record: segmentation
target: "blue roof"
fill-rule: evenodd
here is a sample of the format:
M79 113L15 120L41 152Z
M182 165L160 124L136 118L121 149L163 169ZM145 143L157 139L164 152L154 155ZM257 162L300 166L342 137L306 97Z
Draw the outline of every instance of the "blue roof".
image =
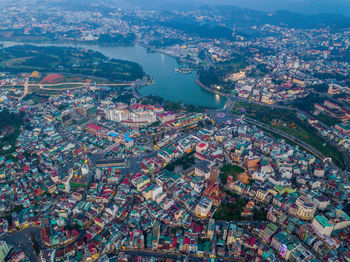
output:
M117 134L113 132L109 132L111 133L109 133L107 134L113 137L116 137L117 135Z
M126 142L130 142L134 140L129 137L129 134L126 133L125 136L125 140Z

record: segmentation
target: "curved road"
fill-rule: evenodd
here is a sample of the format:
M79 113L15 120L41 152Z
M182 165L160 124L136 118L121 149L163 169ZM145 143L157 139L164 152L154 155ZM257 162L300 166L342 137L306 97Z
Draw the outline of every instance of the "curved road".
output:
M299 139L295 137L290 135L287 133L277 129L270 126L257 121L246 117L244 117L244 121L249 122L247 123L253 124L257 126L261 127L286 138L301 146L305 149L313 154L322 161L326 159L326 157L320 152L316 149L312 147L306 143Z

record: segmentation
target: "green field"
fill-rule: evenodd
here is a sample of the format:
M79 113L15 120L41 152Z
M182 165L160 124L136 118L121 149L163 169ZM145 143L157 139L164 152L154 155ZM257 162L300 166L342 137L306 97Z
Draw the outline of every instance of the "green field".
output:
M308 96L293 103L293 106L301 110L310 113L308 114L312 114L315 110L315 104L320 104L322 105L327 98L320 96L317 94L312 93L308 95ZM318 115L313 115L314 117L325 124L329 126L333 126L336 124L341 122L340 120L333 117L324 112L322 112Z
M9 126L14 127L13 132L10 133L5 135L4 137L0 139L0 153L1 155L5 155L14 152L16 148L15 147L16 140L19 135L21 131L20 128L24 123L23 117L23 113L16 114L14 113L10 113L7 109L0 112L0 129L1 131L5 128ZM11 145L12 147L11 149L4 152L3 153L2 147L6 145Z
M12 73L17 73L37 71L42 72L68 73L72 74L103 78L107 79L110 81L133 81L142 78L144 74L142 67L136 63L117 59L110 59L98 52L93 51L67 47L40 47L29 45L22 46L16 46L0 49L0 71L8 71Z
M341 123L341 121L328 115L328 114L322 112L318 115L314 117L323 123L329 126L334 126L336 124Z
M304 121L298 118L295 111L290 110L273 108L268 106L259 105L246 102L236 102L233 108L233 113L241 115L244 114L249 117L278 129L300 139L308 144L318 150L326 156L331 157L335 164L340 168L345 169L345 165L344 160L342 153L338 151L335 147L329 144L321 137L317 134L315 130Z
M236 203L227 203L223 202L216 211L213 216L214 219L219 220L236 221L241 220L241 213L247 202L247 200L240 198L236 198Z
M245 171L244 169L239 166L233 165L229 165L229 164L223 166L220 171L220 179L223 184L226 184L228 176L232 176L234 180L237 180L237 176Z
M221 86L220 92L227 93L231 93L233 87L232 83L225 80L227 75L229 74L238 72L244 69L248 64L244 57L238 56L234 57L227 61L219 63L217 63L212 67L207 70L202 70L198 72L198 78L201 83L209 87L213 85L217 85Z

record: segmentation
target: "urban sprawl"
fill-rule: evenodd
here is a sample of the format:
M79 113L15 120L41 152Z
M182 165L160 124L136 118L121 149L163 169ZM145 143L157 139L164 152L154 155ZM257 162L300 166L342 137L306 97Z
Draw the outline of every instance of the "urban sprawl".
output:
M350 261L350 75L350 31L325 27L310 29L271 24L251 25L248 37L238 24L229 29L229 36L206 37L166 21L174 17L223 25L228 22L225 15L214 9L162 13L157 11L113 9L69 11L59 5L45 9L39 7L32 10L28 0L28 5L10 4L0 10L0 40L60 43L66 42L135 44L175 57L179 63L178 73L197 72L197 87L227 98L224 109L200 108L191 111L186 105L177 105L154 96L142 97L137 89L152 83L152 76L145 75L143 79L116 82L98 77L35 70L11 70L28 58L12 58L3 64L0 60L0 134L0 261L313 261ZM0 53L8 48L5 43Z

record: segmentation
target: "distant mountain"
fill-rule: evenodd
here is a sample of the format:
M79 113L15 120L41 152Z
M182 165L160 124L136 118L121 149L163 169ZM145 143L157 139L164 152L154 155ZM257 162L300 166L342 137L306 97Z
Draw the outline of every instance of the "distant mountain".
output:
M234 24L244 26L261 25L268 24L280 26L284 26L303 29L312 28L322 28L328 26L332 28L339 29L350 28L350 17L334 14L306 15L283 10L272 12L265 12L253 10L252 9L240 8L233 6L219 6L214 8L220 11L222 15L226 17L226 26L231 26Z
M50 5L62 5L69 10L94 10L98 5L106 14L112 9L120 7L123 8L133 8L137 7L141 9L162 11L167 10L175 10L202 9L203 11L213 9L219 10L226 21L223 21L228 28L232 28L233 24L240 25L244 27L255 25L269 24L287 26L298 28L318 28L328 26L332 28L350 28L350 0L319 0L315 3L316 0L214 0L118 0L99 0L98 3L94 0L74 0L74 4L71 0L44 0L40 6L43 6L43 2ZM191 21L182 21L183 17L179 16L180 21L168 21L171 22L191 23ZM318 13L328 6L328 12ZM337 10L347 15L335 14ZM337 9L341 6L345 7L341 10ZM294 11L296 9L301 10L300 12ZM263 11L257 9L267 9ZM311 10L307 13L308 8ZM248 6L249 8L240 6ZM192 21L196 24L198 22Z
M108 3L110 5L115 5L126 8L133 8L137 7L141 9L152 10L187 10L195 8L197 8L203 4L195 2L192 0L104 0L100 2ZM89 0L85 0L86 1L91 1ZM80 1L84 1L84 0L80 0Z
M350 16L350 0L214 0L216 1L208 0L192 0L199 4L203 4L212 6L223 5L233 5L239 7L249 8L261 11L268 11L266 12L281 10L286 10L303 14L315 15L322 14L341 14L346 16Z
M280 10L287 10L289 11L307 15L332 14L341 14L350 17L350 0L98 0L100 1L92 0L44 0L52 3L55 2L65 2L69 4L82 4L87 3L97 5L118 6L124 8L131 8L138 7L142 9L165 10L187 10L195 8L198 8L203 5L214 6L227 5L267 12L272 12ZM38 1L39 4L43 0Z

